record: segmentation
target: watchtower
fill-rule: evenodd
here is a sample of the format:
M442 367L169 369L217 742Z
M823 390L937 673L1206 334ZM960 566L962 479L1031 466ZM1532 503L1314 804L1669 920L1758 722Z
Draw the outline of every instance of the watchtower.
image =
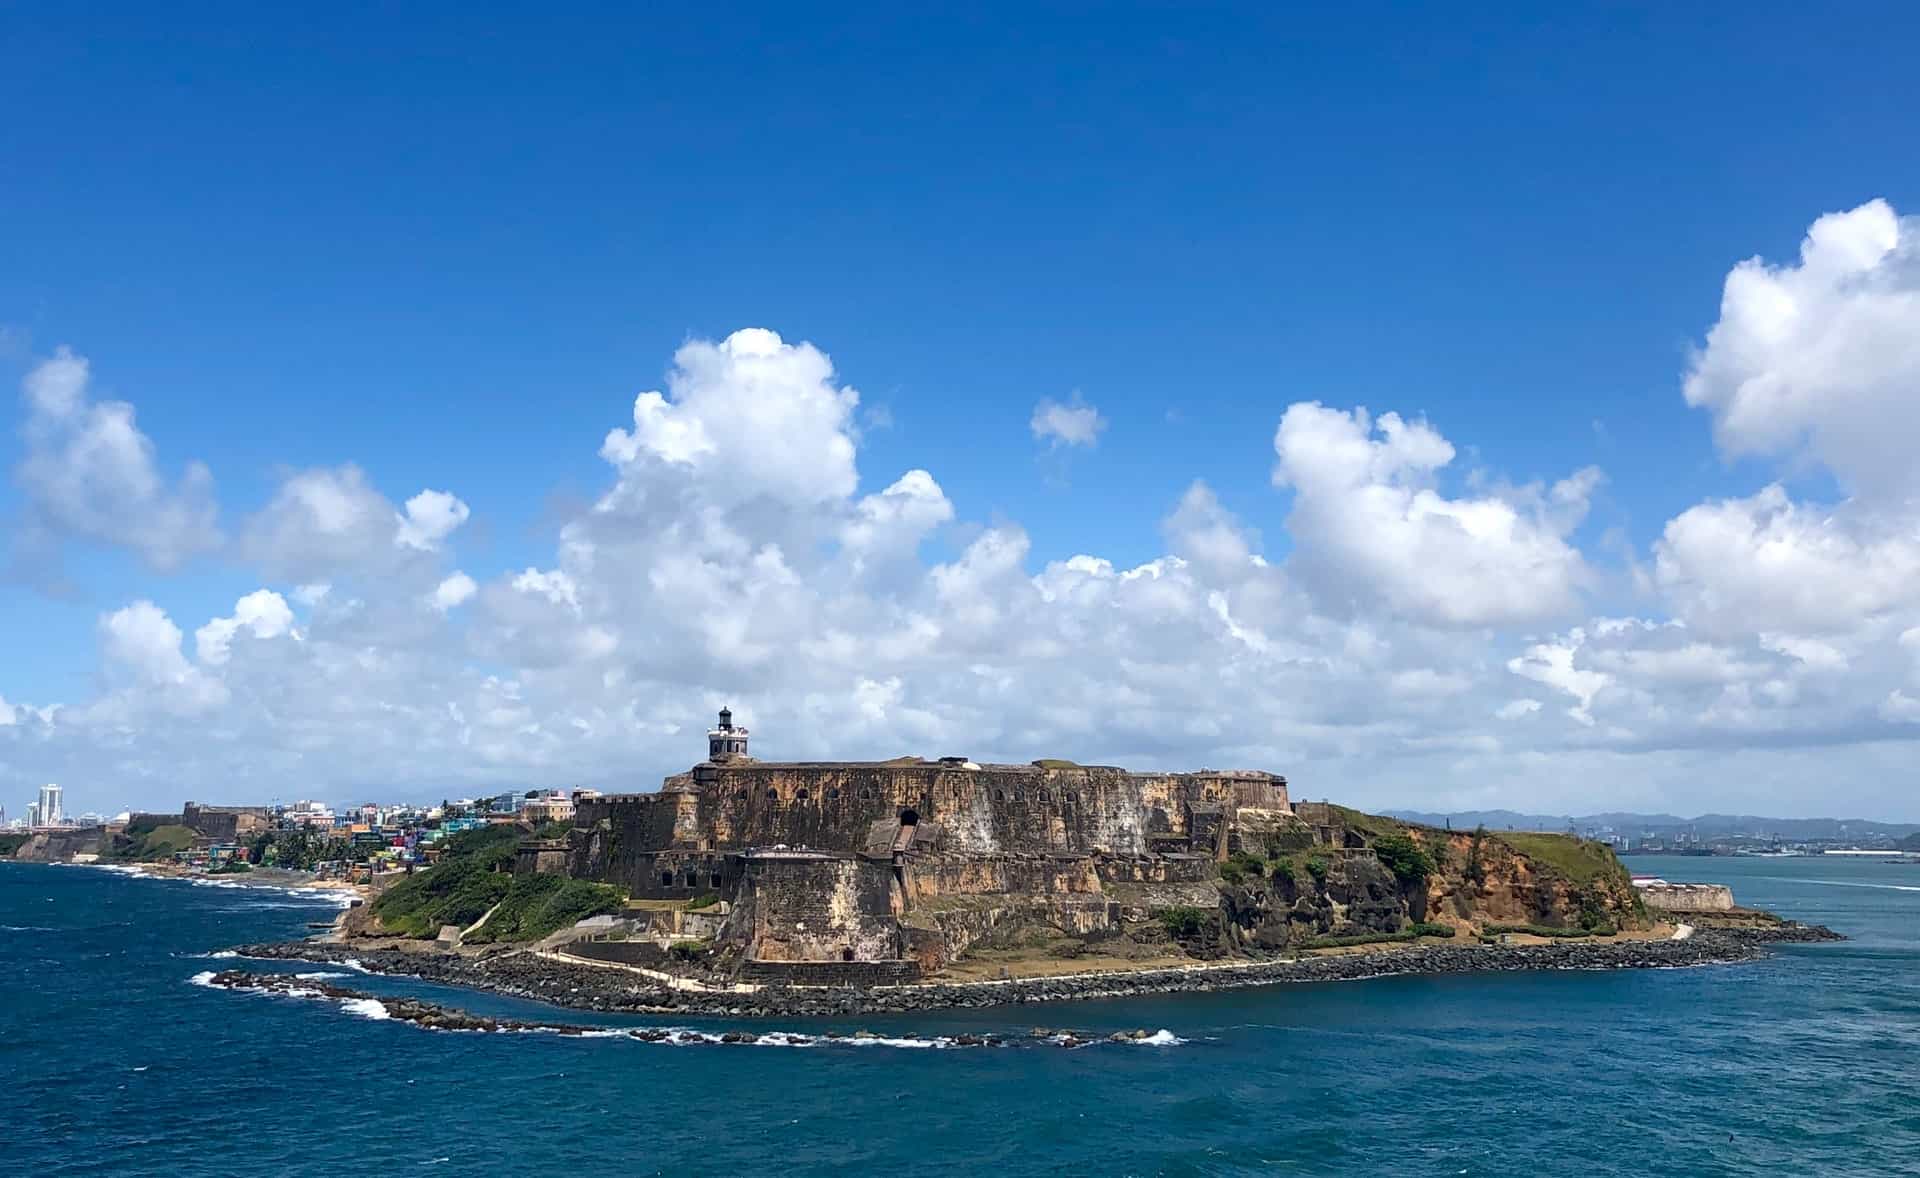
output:
M718 715L718 725L708 731L709 747L708 761L721 762L748 758L748 729L734 726L731 708L722 707Z

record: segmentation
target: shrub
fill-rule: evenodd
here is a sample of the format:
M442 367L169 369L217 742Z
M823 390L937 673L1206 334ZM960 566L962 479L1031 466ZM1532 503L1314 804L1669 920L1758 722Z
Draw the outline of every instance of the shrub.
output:
M710 942L696 939L673 942L669 947L669 954L675 959L681 961L691 961L706 953L710 947Z
M1213 914L1191 906L1174 906L1161 913L1160 920L1168 935L1176 939L1196 936L1210 928L1213 922Z
M1483 931L1487 934L1524 934L1549 938L1581 938L1597 935L1594 930L1575 927L1571 928L1533 924L1493 924L1485 926ZM1611 930L1603 935L1613 935Z
M1417 922L1412 925L1411 929L1415 936L1427 936L1451 939L1457 934L1453 926L1436 922Z
M1296 880L1296 872L1293 864L1290 860L1282 859L1273 863L1271 870L1272 878L1292 883Z
M1435 865L1432 858L1421 845L1405 834L1387 834L1375 839L1371 847L1376 856L1402 884L1414 884L1423 881L1435 872Z
M689 901L686 906L687 910L701 910L712 906L719 902L720 896L716 893L705 893Z
M1229 858L1227 862L1238 865L1245 873L1257 878L1264 876L1267 868L1267 862L1263 857L1244 851L1236 851Z
M1403 942L1415 939L1419 934L1413 927L1401 931L1389 933L1374 932L1343 936L1324 936L1312 938L1298 943L1297 947L1303 949L1316 949L1346 947L1361 945Z
M1325 881L1330 868L1330 860L1323 855L1313 855L1306 860L1305 867L1310 876L1317 881Z
M1243 882L1245 877L1245 871L1241 865L1233 861L1229 860L1218 865L1218 870L1221 880L1228 884L1237 886Z

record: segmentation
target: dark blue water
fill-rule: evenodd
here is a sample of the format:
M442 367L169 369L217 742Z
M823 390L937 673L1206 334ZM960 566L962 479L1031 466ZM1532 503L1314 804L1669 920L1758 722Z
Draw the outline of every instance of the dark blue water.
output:
M1789 947L1764 964L1677 970L1398 979L846 1023L906 1039L976 1030L1169 1028L1186 1042L1166 1047L951 1049L663 1045L616 1039L438 1033L354 1014L331 1002L225 992L189 983L220 963L192 956L235 942L298 935L329 908L276 891L199 887L87 869L0 864L0 1126L0 1171L10 1174L313 1175L351 1173L638 1175L873 1172L936 1174L1540 1174L1920 1173L1920 869L1828 860L1659 860L1639 864L1675 877L1731 882L1741 900L1849 932L1850 944ZM546 1006L355 975L357 989L419 994L494 1014L554 1017Z

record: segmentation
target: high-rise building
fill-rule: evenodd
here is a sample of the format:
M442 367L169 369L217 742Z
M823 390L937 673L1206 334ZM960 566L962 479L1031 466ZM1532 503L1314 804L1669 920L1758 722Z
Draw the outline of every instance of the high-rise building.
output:
M40 808L38 801L28 804L27 813L27 824L30 829L41 825Z
M64 819L63 808L62 787L52 784L48 784L41 787L38 798L40 823L49 826L60 825Z

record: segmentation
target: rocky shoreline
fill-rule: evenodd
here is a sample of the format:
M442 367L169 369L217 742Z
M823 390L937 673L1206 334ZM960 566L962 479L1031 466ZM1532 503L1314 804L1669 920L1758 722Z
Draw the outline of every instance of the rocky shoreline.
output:
M1757 928L1700 929L1687 939L1654 941L1560 941L1544 944L1489 945L1415 944L1372 952L994 981L868 987L765 987L752 992L676 989L637 972L521 951L479 955L358 948L349 943L306 941L241 946L235 951L250 958L323 962L531 999L568 1008L604 1012L730 1017L828 1017L1199 992L1299 982L1347 981L1400 975L1563 970L1670 968L1751 961L1768 955L1771 943L1843 940L1828 928L1787 923Z

